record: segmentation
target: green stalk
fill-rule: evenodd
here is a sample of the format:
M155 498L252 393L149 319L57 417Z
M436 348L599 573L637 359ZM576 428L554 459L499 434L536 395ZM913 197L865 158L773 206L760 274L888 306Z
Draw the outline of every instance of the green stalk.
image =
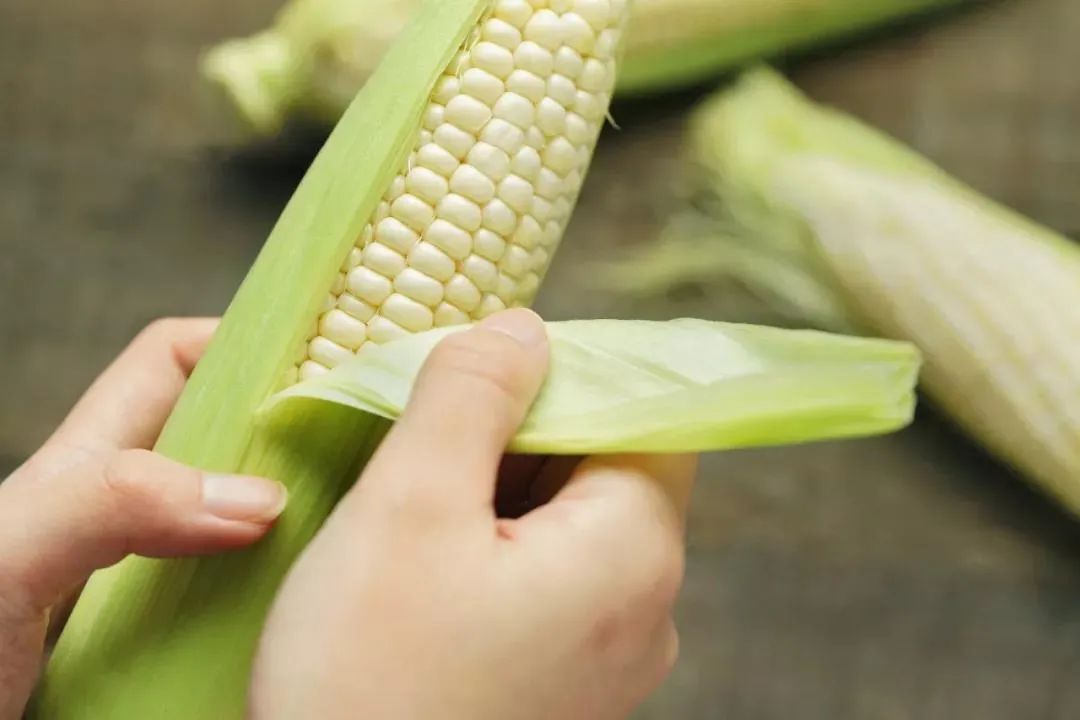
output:
M1076 514L1080 512L1080 360L1071 340L1080 336L1080 246L976 193L900 143L841 113L813 104L774 72L760 69L704 103L691 120L687 146L689 198L660 245L608 270L606 285L649 294L683 281L735 281L770 301L783 323L801 322L840 332L855 331L914 342L926 357L922 378L924 391L974 438ZM696 261L674 265L665 260L686 253Z
M282 10L271 28L250 37L228 40L206 52L200 68L220 116L236 129L240 141L273 136L293 117L319 124L332 124L366 80L401 29L415 13L421 0L292 0ZM960 4L974 4L981 0L634 0L617 90L623 96L640 95L697 84L755 59L800 51L906 18Z
M420 115L437 80L486 6L484 0L444 0L431 4L423 21L410 26L337 127L293 197L223 319L221 327L188 384L155 449L166 456L212 471L251 473L287 483L291 502L275 529L254 550L206 559L167 561L132 558L92 577L59 641L30 712L30 717L54 720L242 718L253 650L270 602L287 569L355 476L387 425L381 419L315 403L299 403L290 409L288 433L278 424L256 425L255 410L283 384L343 261L390 180L408 156Z

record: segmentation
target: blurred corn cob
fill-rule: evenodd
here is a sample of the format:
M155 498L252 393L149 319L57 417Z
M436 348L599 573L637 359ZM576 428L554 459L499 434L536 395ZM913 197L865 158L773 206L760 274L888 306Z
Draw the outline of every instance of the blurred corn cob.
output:
M205 54L201 70L225 118L230 118L243 140L274 135L291 116L326 124L334 122L377 65L384 52L415 11L422 0L291 0L281 11L272 28L251 37L229 40ZM636 94L693 84L746 61L826 42L887 22L939 8L978 0L635 0L617 88L620 94ZM559 12L590 4L590 0L520 0L538 9L549 7Z
M922 381L925 392L978 441L1022 472L1075 513L1080 513L1080 248L1067 239L985 199L911 151L853 119L811 103L773 71L761 70L747 74L735 87L708 100L693 116L689 129L687 207L672 220L659 244L608 270L605 283L636 294L658 292L684 281L735 281L772 305L783 323L809 323L838 332L858 331L914 342L926 355Z

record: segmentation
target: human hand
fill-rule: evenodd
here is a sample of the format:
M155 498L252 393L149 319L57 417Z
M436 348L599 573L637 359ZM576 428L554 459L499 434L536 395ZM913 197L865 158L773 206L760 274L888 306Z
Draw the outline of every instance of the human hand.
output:
M160 320L144 330L88 390L53 436L0 486L0 720L19 718L38 674L51 615L55 619L94 570L110 566L130 554L165 557L214 552L248 545L264 534L285 503L284 487L268 480L203 473L150 452L189 375L217 325L216 319Z
M251 687L252 717L262 720L303 717L468 720L601 720L626 716L658 686L674 664L678 641L670 613L682 580L684 516L696 464L696 457L597 457L576 465L557 459L508 480L543 503L514 520L495 513L496 480L505 449L542 384L549 359L543 324L526 310L504 312L441 343L427 362L406 412L390 432L362 476L294 566L277 598L261 641Z

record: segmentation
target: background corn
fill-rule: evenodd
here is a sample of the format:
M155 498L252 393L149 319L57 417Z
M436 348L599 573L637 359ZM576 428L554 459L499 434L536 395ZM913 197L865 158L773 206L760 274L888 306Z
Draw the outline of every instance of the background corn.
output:
M292 0L281 12L273 28L248 38L230 40L207 53L202 69L227 118L236 119L241 138L276 134L291 115L323 123L334 122L378 63L386 47L414 13L421 0ZM754 58L802 49L880 24L938 8L981 0L634 0L618 85L621 94L639 94L697 83ZM560 13L572 9L585 17L596 4L591 0L521 0L528 6Z
M983 198L909 150L851 118L812 104L775 73L762 70L746 76L736 87L709 100L695 114L690 125L688 206L671 224L664 244L617 268L608 278L625 289L657 291L683 280L734 280L769 302L788 324L810 323L836 331L867 332L914 342L926 356L922 380L925 391L978 441L1023 472L1076 513L1080 513L1080 351L1080 250L1072 242Z

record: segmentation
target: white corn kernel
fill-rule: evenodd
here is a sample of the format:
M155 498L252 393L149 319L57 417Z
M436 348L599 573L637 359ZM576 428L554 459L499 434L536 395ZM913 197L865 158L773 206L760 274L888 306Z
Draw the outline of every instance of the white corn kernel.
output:
M406 190L428 203L434 205L449 192L449 188L447 179L434 171L422 166L418 166L411 169L406 176Z
M444 252L452 259L461 260L468 256L472 250L472 235L457 225L440 217L434 221L424 234L424 240Z
M495 196L495 183L478 169L470 165L461 165L450 179L450 190L480 204L485 204Z
M365 323L353 317L340 309L333 309L323 315L319 325L320 334L341 346L350 350L357 350L366 341L366 327Z
M566 132L566 123L567 113L564 107L553 99L546 97L541 100L536 109L536 126L548 137L560 135Z
M331 369L353 357L353 355L349 350L322 336L317 336L311 340L308 346L308 357L319 364Z
M566 136L568 140L576 145L580 145L589 142L593 134L593 129L589 122L579 114L575 112L570 112L565 115Z
M388 278L394 278L405 266L405 257L379 242L373 242L364 248L363 255L363 265L368 268Z
M498 195L500 199L517 212L522 213L529 211L533 200L533 187L527 180L516 175L511 174L500 182L498 188Z
M559 197L563 191L564 179L558 175L551 169L547 167L543 167L540 171L534 183L534 192L540 197L552 201Z
M533 123L535 111L533 104L526 98L513 92L507 92L498 100L492 110L495 117L503 119L524 130L528 130Z
M610 21L611 17L610 5L607 0L573 0L573 11L588 22L592 28L598 32L604 30Z
M532 215L542 226L554 219L555 215L552 203L541 197L534 197L531 212Z
M312 379L328 372L328 368L312 360L305 360L300 366L298 374L298 380L303 381ZM305 348L305 353L308 351Z
M502 150L485 142L479 142L470 150L466 159L468 163L496 183L510 173L510 156Z
M482 226L487 229L503 236L509 236L514 230L518 222L517 215L506 203L496 197L484 206L483 211Z
M576 79L583 69L584 65L584 61L580 54L572 48L566 46L562 46L555 52L554 57L553 69L558 73L571 79Z
M517 291L517 283L515 279L505 274L500 274L497 283L494 293L505 305L509 306L516 299Z
M443 252L429 243L419 242L408 255L408 265L433 278L443 282L448 281L455 271L455 262Z
M361 265L350 272L347 279L349 291L358 298L373 305L378 305L386 299L392 291L391 281L374 270Z
M424 114L423 127L431 132L444 122L444 106L432 103L428 106Z
M412 267L406 267L394 280L394 287L395 291L430 307L435 307L442 301L444 293L444 287L442 283Z
M448 102L445 109L445 117L447 122L471 135L480 131L491 117L492 113L491 109L481 101L471 96L462 94L455 97Z
M564 137L554 137L547 145L543 153L544 164L563 177L577 166L577 153L575 147Z
M515 26L505 21L498 18L491 18L484 23L481 34L482 38L510 50L515 49L522 39L522 34Z
M515 69L506 80L506 89L521 95L534 103L538 103L545 97L546 89L546 83L541 77L529 71L521 69Z
M464 158L476 140L475 136L448 122L439 126L433 133L433 141L446 150L459 160Z
M365 232L359 242L351 248L348 256L342 267L342 271L347 274L352 269L361 263L362 259L362 252L361 248L371 241L372 234L369 226L365 227Z
M525 134L521 129L506 121L498 118L493 118L484 128L481 132L479 138L483 141L496 147L511 155L517 152L525 143ZM461 157L464 157L468 150L466 149Z
M535 273L528 273L525 277L521 279L518 285L518 289L516 302L526 304L532 301L538 291L540 283L540 276Z
M394 293L380 306L380 314L405 330L413 333L426 331L432 328L434 323L433 311L428 307L401 294Z
M468 313L474 311L480 304L482 297L481 292L473 282L464 275L457 274L446 284L445 295L445 300L458 308Z
M376 315L368 324L367 332L369 340L378 345L383 344L406 337L410 334L406 330L388 318L381 315Z
M437 216L447 220L470 233L480 228L482 220L482 213L480 207L472 201L460 195L452 193L444 197L439 203L436 209Z
M406 193L394 201L391 210L392 215L409 227L418 232L422 232L434 218L434 209L422 200L410 194Z
M508 275L518 278L522 277L530 268L529 263L530 259L530 255L528 251L521 247L516 245L510 245L499 262L499 266L500 270Z
M493 290L497 281L498 271L494 263L476 255L471 255L462 264L463 273L476 287L485 292Z
M531 147L541 152L545 148L547 141L546 137L540 129L536 127L530 127L526 134L526 144Z
M405 192L405 186L404 179L401 175L397 175L392 181L384 199L390 203Z
M527 71L542 78L548 76L552 71L554 59L552 53L540 45L530 40L525 40L514 50L514 60L518 69Z
M535 12L526 24L523 30L523 37L527 40L535 43L553 53L563 42L564 34L563 24L558 14L548 8Z
M390 215L390 203L381 200L377 207L374 219L374 223Z
M516 230L512 238L512 243L525 249L530 251L536 247L542 242L543 236L543 228L534 217L528 215L523 217Z
M418 166L430 169L446 177L450 176L460 163L450 152L437 143L431 142L423 145L417 152L417 160Z
M531 181L535 180L542 165L542 160L539 153L535 148L527 146L518 151L514 156L511 162L511 170L516 174L527 180Z
M600 100L598 95L589 92L581 91L577 91L571 108L587 120L594 121L600 121L604 116L607 103Z
M533 13L533 7L525 0L497 0L494 10L494 16L507 22L519 29L523 27Z
M375 313L375 307L357 298L349 292L345 292L338 297L337 306L352 317L362 322L367 322Z
M481 319L485 318L491 315L506 309L506 305L497 296L489 294L485 296L476 314Z
M579 15L573 12L563 14L560 18L561 27L560 32L562 42L582 54L589 54L593 49L597 39L597 35L591 25Z
M577 89L572 80L561 74L556 73L549 76L547 82L547 95L568 109L572 107L576 99Z
M507 251L507 245L504 236L483 228L475 233L473 244L473 251L478 255L493 262L498 262L503 258Z
M585 63L582 72L576 81L577 85L581 90L593 93L604 91L608 89L608 68L606 64L594 58L589 58Z
M499 99L506 89L503 81L488 72L478 68L470 68L463 74L461 82L462 91L479 100L490 107Z
M468 324L471 320L466 313L452 305L444 302L438 306L435 312L434 317L436 327L447 327Z
M470 52L473 66L483 69L501 79L505 79L514 69L514 54L508 49L492 42L482 41L475 45Z
M437 83L431 99L437 104L444 105L460 93L460 84L457 78L452 74L444 74Z

